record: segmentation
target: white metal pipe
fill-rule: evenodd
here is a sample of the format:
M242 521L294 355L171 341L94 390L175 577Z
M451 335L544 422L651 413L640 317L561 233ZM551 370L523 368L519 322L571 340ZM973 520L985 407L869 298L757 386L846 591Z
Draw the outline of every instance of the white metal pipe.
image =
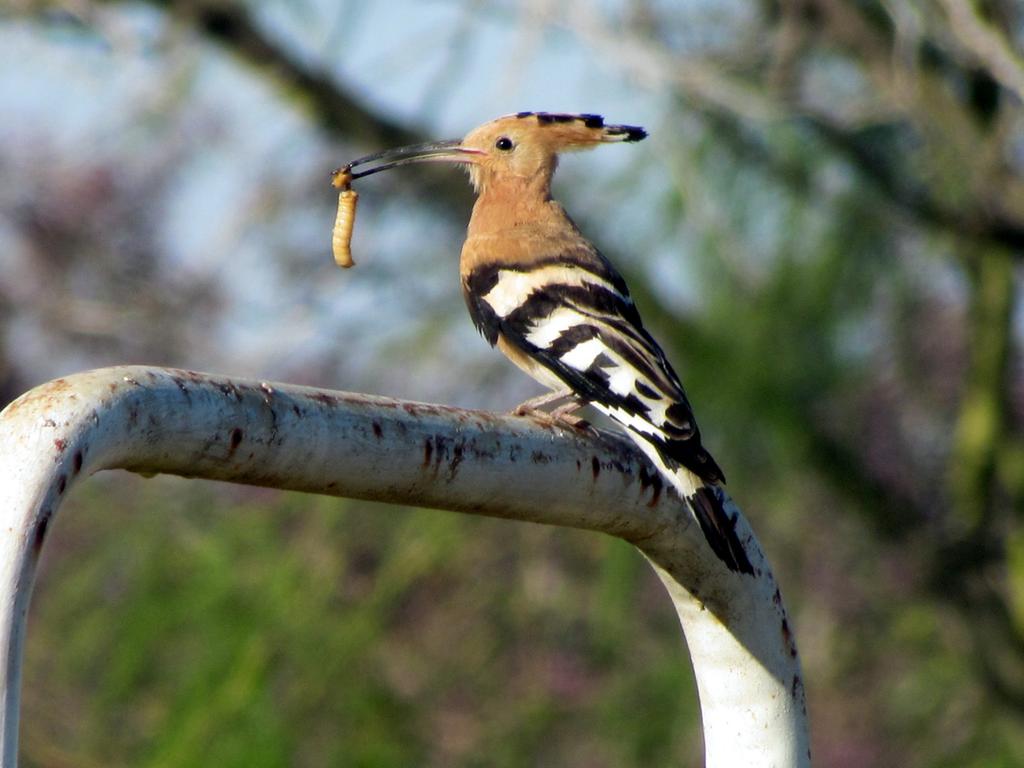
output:
M651 560L676 606L695 669L705 733L706 766L713 768L753 765L783 768L810 765L804 692L793 633L768 563L740 511L727 501L756 572L751 576L729 572L710 550L688 510L629 441L604 433L569 430L525 418L160 368L120 367L87 372L49 382L23 395L0 413L0 668L0 756L4 768L16 766L21 658L33 578L48 525L75 482L99 470L119 468L142 473L164 473L443 509L601 531L632 542Z

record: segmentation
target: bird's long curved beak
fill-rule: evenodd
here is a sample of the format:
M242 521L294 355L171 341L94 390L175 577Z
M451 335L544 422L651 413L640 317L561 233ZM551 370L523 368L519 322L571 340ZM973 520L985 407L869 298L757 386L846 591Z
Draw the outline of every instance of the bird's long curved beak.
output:
M348 171L352 180L357 179L407 164L430 162L473 163L477 157L486 154L482 151L461 146L461 139L431 142L386 150L363 157L353 161L338 171ZM360 166L368 166L362 170L354 170Z

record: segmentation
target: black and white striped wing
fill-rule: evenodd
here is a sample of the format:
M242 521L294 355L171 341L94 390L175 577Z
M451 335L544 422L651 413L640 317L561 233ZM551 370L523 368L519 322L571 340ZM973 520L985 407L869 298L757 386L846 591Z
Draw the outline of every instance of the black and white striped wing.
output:
M699 431L681 384L657 343L644 328L623 279L605 258L593 248L581 244L568 251L524 266L484 262L469 274L465 287L467 302L476 325L493 346L501 336L506 344L540 365L568 387L582 400L593 405L654 446L669 465L682 465L707 482L722 482L722 472L701 444Z

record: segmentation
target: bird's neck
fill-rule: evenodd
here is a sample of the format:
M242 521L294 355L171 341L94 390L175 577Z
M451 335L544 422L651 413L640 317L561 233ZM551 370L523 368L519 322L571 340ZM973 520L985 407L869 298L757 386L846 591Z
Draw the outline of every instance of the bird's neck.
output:
M550 197L550 180L505 179L499 184L486 184L481 187L473 211L468 230L468 238L501 234L511 235L510 230L523 227L536 228L574 228L563 208Z

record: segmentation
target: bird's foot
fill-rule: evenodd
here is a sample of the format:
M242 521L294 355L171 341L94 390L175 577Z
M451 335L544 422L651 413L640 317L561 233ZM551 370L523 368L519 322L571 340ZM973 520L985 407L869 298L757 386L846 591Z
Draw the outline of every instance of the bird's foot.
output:
M573 414L582 407L582 404L575 402L566 403L550 411L546 411L536 407L529 401L519 405L513 411L513 415L531 417L538 421L555 426L588 432L596 436L598 431L586 420Z

